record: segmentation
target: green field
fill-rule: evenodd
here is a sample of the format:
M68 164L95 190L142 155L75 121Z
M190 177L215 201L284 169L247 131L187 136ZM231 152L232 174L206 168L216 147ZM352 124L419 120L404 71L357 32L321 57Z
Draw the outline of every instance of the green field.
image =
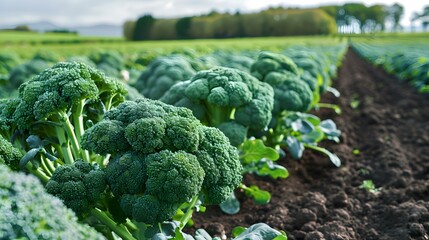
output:
M215 39L181 40L176 40L132 42L126 41L120 38L103 38L85 37L69 34L47 34L31 33L9 32L0 32L0 39L1 52L13 52L17 53L24 58L30 58L36 53L41 51L57 53L65 57L79 55L85 55L96 50L113 50L125 54L130 54L145 51L170 52L175 50L192 49L198 52L206 53L217 49L240 50L269 50L284 49L288 46L292 45L334 45L344 41L336 37L317 36L309 37L277 37L255 38Z

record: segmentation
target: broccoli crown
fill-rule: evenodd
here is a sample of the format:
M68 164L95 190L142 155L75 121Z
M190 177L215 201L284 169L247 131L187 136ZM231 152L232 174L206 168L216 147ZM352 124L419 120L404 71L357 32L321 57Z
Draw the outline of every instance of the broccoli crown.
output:
M37 120L43 120L60 112L73 112L74 108L83 101L88 100L99 100L105 104L115 104L124 100L124 96L126 92L121 83L113 79L107 78L100 72L82 63L72 62L63 62L55 64L52 68L47 69L29 81L22 84L19 89L19 95L20 103L17 107L12 119L17 123L19 129L29 129L30 123Z
M98 168L98 165L92 165L89 163L81 161L77 161L72 165L69 164L60 166L56 169L52 176L46 185L47 192L63 200L64 204L75 212L78 216L82 216L86 214L95 207L96 202L100 200L107 187L104 171Z
M12 170L19 170L19 163L21 159L24 155L8 141L1 136L3 135L0 135L0 164L5 164L9 166Z
M307 75L302 79L297 66L291 58L281 54L263 52L259 56L257 61L252 66L252 74L261 80L271 85L274 89L274 102L273 115L277 115L285 110L290 111L298 111L305 112L309 110L313 102L313 92L310 86L316 84L315 89L317 88L317 77L315 81Z
M196 73L190 62L186 57L178 55L172 55L158 58L149 64L147 68L140 76L134 85L145 97L153 99L158 99L173 85L178 82L187 80L191 78Z
M327 88L330 84L330 68L325 66L330 66L331 62L326 54L322 54L315 49L311 49L300 47L296 47L294 48L290 48L284 53L293 60L297 65L301 69L305 72L310 73L313 78L318 79L318 85L320 85L318 88L318 92L321 93L325 92Z
M275 98L273 112L274 116L278 114L285 110L288 111L292 111L307 112L311 108L313 101L313 93L310 88L306 83L296 76L292 75L278 75L270 74L273 78L275 77L279 83L278 85L274 86Z
M286 56L285 55L268 52L261 52L258 57L258 58L253 64L250 70L251 74L260 80L266 82L265 78L266 78L268 74L272 72L285 73L291 73L298 76L298 69L296 65L293 60Z
M174 85L160 100L167 103L191 108L195 116L209 126L217 127L224 122L233 121L250 129L261 130L265 128L271 119L271 113L273 106L273 99L274 93L272 88L269 84L259 81L246 72L234 69L222 67L218 67L212 69L198 72L190 81Z
M1 201L0 208L0 239L97 239L105 239L102 235L86 225L79 224L75 215L72 211L66 208L60 200L48 194L43 187L35 177L10 171L6 166L0 164L0 197Z
M11 98L7 99L0 99L0 135L2 135L7 138L11 137L15 129L15 124L12 118L13 114L15 111L20 102L20 100L16 98Z
M244 126L233 121L229 121L221 124L218 127L228 138L232 146L238 146L245 141L246 137L247 139L248 128Z
M135 101L126 101L105 114L104 119L87 130L82 138L82 147L100 154L111 154L114 159L107 164L105 172L108 184L115 197L119 197L122 210L128 217L148 223L155 223L172 217L179 206L200 193L205 194L206 203L218 204L227 198L230 193L241 183L241 166L236 148L231 146L228 140L219 129L202 126L189 109L168 105L156 100L143 98ZM117 144L121 140L124 144ZM112 147L118 145L122 147Z

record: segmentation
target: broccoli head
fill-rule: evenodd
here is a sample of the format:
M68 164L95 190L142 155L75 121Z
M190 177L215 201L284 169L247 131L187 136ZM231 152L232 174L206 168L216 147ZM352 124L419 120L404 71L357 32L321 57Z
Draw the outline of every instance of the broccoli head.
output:
M252 66L252 74L260 80L269 84L274 88L274 102L273 115L277 116L279 114L283 111L298 111L305 112L309 110L313 102L313 92L307 83L301 79L299 70L293 60L286 56L279 54L263 52L259 56L257 61Z
M17 122L20 129L28 129L32 121L43 120L52 116L60 112L71 112L86 100L101 100L104 104L109 106L113 103L122 102L126 93L120 82L107 78L100 72L82 63L72 62L64 62L55 64L52 68L47 69L29 81L22 84L19 89L19 97L21 101L16 110L13 116L14 120Z
M75 214L70 210L66 208L60 200L48 194L38 180L33 176L29 176L22 173L11 172L6 166L0 164L0 197L1 201L0 208L0 239L97 239L105 239L102 235L90 227L86 225L79 224Z
M23 155L20 151L20 150L14 147L10 142L5 139L0 134L0 164L5 164L11 168L13 170L19 170L19 163Z
M96 203L100 200L107 187L104 170L99 169L98 165L92 165L89 163L81 161L77 161L72 165L63 165L58 167L53 174L46 185L47 192L63 200L64 204L75 212L79 216L83 216L88 213L94 208Z
M204 124L214 127L219 127L222 123L233 121L244 126L252 130L262 130L267 126L271 118L271 113L273 106L273 97L274 93L272 88L269 84L262 82L245 72L234 69L222 67L218 67L212 69L198 72L191 80L183 83L176 84L169 89L160 100L167 103L190 108L193 112ZM240 144L236 142L233 144Z
M192 66L190 62L186 57L178 55L172 55L158 58L149 64L147 68L140 76L133 86L139 90L145 97L153 99L158 99L173 85L178 82L187 80L191 78L196 72Z
M13 136L15 135L17 127L15 122L13 121L12 117L16 109L20 102L20 100L16 98L11 98L7 99L0 99L0 133L3 137L9 141L11 141Z
M241 166L236 148L231 146L226 136L218 129L204 126L194 117L189 109L172 106L156 100L143 98L135 101L126 101L105 114L104 119L87 130L82 138L82 147L100 154L111 154L113 159L108 163L105 171L108 184L114 196L118 198L123 213L130 218L152 224L172 218L179 206L203 193L206 203L218 204L226 199L229 195L241 182ZM120 148L112 147L118 145L117 141L124 141Z
M257 61L253 63L250 70L251 74L256 77L260 80L266 82L265 78L272 72L285 73L290 73L298 75L298 69L296 65L293 60L285 56L285 55L268 52L261 52L258 57Z

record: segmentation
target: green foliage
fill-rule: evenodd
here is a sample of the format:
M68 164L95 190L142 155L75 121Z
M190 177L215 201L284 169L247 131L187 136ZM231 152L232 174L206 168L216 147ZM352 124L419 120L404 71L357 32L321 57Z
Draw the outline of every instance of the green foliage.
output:
M339 167L341 163L340 159L334 154L324 148L317 146L319 142L325 139L332 140L339 143L340 130L338 130L335 123L331 119L323 120L312 114L296 112L291 112L283 115L280 118L276 119L277 123L278 123L275 128L268 132L264 139L267 145L276 148L282 147L287 149L288 151L294 159L300 159L305 149L311 149L325 154L335 166Z
M142 98L134 102L126 101L106 113L104 119L87 130L82 138L82 147L100 154L111 154L114 159L107 164L106 173L107 181L114 195L120 199L122 209L126 216L137 220L152 224L170 219L182 203L189 201L193 198L197 198L200 193L204 195L204 203L211 204L218 204L227 198L230 193L236 188L241 181L241 167L236 149L230 145L228 139L217 129L203 126L192 114L191 110L171 106L158 101Z
M364 189L372 193L376 193L380 191L382 189L380 188L376 188L375 185L372 180L364 180L360 186L358 187Z
M11 171L5 166L0 163L0 197L1 201L0 208L0 238L3 239L96 239L104 239L104 237L89 226L78 223L76 217L73 212L65 207L60 200L46 193L43 187L35 177L26 175L22 173L16 173Z

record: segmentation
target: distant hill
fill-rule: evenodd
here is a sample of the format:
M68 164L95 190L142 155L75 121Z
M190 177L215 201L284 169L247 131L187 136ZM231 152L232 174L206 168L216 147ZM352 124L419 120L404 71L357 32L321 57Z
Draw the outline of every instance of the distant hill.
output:
M29 23L25 23L6 25L0 25L0 29L12 29L20 25L26 25L30 27L33 31L43 32L57 30L65 29L78 32L79 35L84 36L92 36L115 37L122 37L122 26L118 25L101 24L86 26L78 26L66 27L57 25L47 21L39 21L41 22Z

